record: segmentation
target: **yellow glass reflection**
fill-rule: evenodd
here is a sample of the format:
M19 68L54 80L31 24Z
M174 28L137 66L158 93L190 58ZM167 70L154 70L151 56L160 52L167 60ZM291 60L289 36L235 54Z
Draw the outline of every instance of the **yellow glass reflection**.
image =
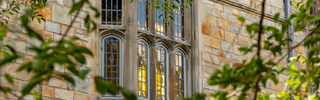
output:
M138 81L139 88L138 86L139 91L139 95L143 97L146 97L146 92L143 91L147 91L147 73L145 63L145 58L139 57L140 64L139 62L138 77L139 77L138 79L139 83ZM140 47L139 50L141 50Z
M157 34L166 35L164 34L163 33L165 29L164 30L164 25L163 24L159 24L158 22L155 23L156 31Z
M162 95L162 96L163 99L164 100L165 100L165 96L164 98L163 96L167 94L165 94L166 89L164 88L165 86L165 77L166 79L165 72L165 67L164 69L165 65L163 63L159 62L158 62L157 66L158 65L156 70L157 74L156 76L157 76L156 80L157 79L156 85L157 83L157 87L156 90L157 88L157 93L158 97L156 98L160 99L161 97L161 96L158 95Z

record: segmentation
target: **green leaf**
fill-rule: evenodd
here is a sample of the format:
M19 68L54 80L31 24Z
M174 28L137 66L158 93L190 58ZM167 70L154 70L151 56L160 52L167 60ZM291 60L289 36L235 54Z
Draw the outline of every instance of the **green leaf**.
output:
M80 1L80 2L73 4L69 12L69 14L71 14L78 10L80 10L81 6L82 8L83 2L84 1ZM75 1L74 0L74 2L75 2Z
M274 16L274 21L277 22L278 21L280 17L280 13L276 13Z
M75 86L75 81L72 77L67 74L59 74L60 76L64 78L74 86Z
M69 55L72 55L76 60L82 64L85 64L86 63L86 59L85 56L81 55L83 54L77 53L72 53Z
M84 70L80 70L79 75L80 78L84 79L86 75L90 72L90 69L82 69Z
M1 25L0 34L0 41L2 41L7 32L7 25L3 25L2 27Z
M6 72L5 76L6 80L10 83L13 84L13 82L14 82L12 77L8 74Z
M238 17L238 20L241 22L245 22L245 18L243 16L239 16L241 17Z
M128 90L124 89L120 89L121 92L126 100L137 100L137 99L136 95L132 92Z
M42 94L38 93L35 89L33 93L35 97L35 100L43 100L41 95Z
M95 80L95 85L98 92L103 95L107 93L111 94L112 95L116 95L118 88L117 90L117 86L114 85L110 82L101 77L96 77L94 78Z
M24 96L28 94L29 92L30 94L30 92L36 85L41 83L44 79L42 77L38 77L38 78L33 79L23 88L21 92L22 92L22 96Z

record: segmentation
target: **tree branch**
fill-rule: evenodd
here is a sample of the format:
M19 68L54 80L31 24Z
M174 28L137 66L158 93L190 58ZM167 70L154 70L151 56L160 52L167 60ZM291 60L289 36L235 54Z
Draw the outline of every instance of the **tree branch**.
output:
M314 30L304 38L304 39L294 46L290 48L288 52L279 59L276 63L277 65L280 61L281 63L281 59L282 61L290 52L292 50L299 46L311 36L315 33L316 33L316 32L320 25L319 25L315 28L314 29Z

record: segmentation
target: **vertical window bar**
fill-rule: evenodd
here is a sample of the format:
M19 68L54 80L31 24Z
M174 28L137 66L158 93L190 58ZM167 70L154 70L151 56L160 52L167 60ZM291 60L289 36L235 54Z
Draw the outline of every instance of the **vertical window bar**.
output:
M156 99L159 100L166 100L167 94L167 89L166 85L167 79L166 81L167 77L167 61L166 56L167 58L166 54L167 55L166 49L160 46L161 47L157 47L157 58L156 62L157 66L156 71Z
M139 41L138 44L138 49L137 47L138 51L138 97L144 98L148 98L148 87L149 89L148 82L148 75L149 71L148 73L149 68L148 61L148 51L149 53L148 45L143 41Z
M183 0L175 0L174 2L178 7L179 5L179 9L174 9L175 22L174 23L174 38L178 40L185 41L184 28L184 21L185 13L184 8L182 4Z
M174 82L175 86L175 100L181 100L184 96L185 92L184 94L185 91L184 90L184 76L185 72L184 74L185 66L184 68L185 64L185 60L183 59L185 59L182 53L178 51L176 52L175 53L175 84Z

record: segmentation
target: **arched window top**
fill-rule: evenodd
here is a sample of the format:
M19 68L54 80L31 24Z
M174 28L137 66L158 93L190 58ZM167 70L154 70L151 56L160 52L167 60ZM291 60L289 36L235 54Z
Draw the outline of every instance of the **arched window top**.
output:
M105 25L122 25L122 0L101 0L102 2L101 12L102 11L101 23Z
M138 59L138 96L139 98L143 98L147 99L150 98L150 92L149 94L150 89L149 78L150 74L149 65L149 45L145 40L141 39L139 39L137 43L138 43L137 53Z
M185 87L185 76L186 78L185 74L186 70L185 72L186 67L185 60L186 56L185 58L185 53L179 49L176 49L175 52L175 61L174 66L175 66L174 70L175 74L174 79L175 77L175 93L174 97L175 95L175 100L180 100L185 97L186 93L185 92L186 85Z
M168 94L168 75L168 51L166 47L162 45L157 45L156 50L157 53L155 54L157 55L156 60L156 100L167 100Z

